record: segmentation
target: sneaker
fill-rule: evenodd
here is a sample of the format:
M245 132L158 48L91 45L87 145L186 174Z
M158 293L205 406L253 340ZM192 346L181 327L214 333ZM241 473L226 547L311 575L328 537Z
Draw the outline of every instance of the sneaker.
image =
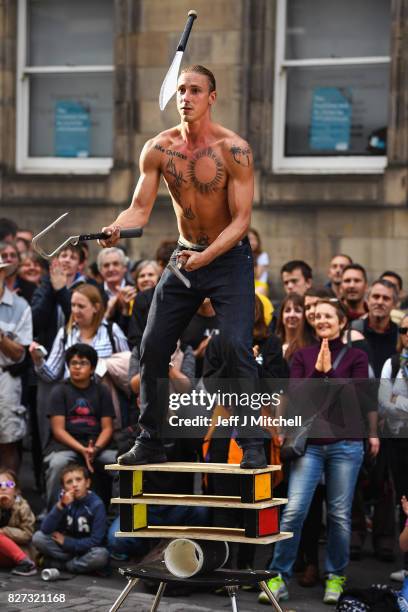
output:
M403 595L400 594L397 600L400 612L408 612L408 602Z
M11 573L15 575L22 576L29 576L37 574L37 570L36 566L34 562L27 558L20 562L12 569Z
M324 595L323 602L327 604L336 604L338 601L343 591L343 588L347 577L333 574L329 574L326 579L325 587L325 591Z
M129 560L129 555L128 555L125 553L111 552L110 555L110 559L120 562L125 562Z
M276 576L268 580L267 583L268 588L271 590L277 601L287 601L289 598L289 593L286 584L281 575L282 574L277 574ZM259 603L269 604L271 603L268 597L264 591L262 591L257 598Z
M404 582L405 577L408 575L408 574L407 570L403 569L401 569L390 574L390 579L397 582Z

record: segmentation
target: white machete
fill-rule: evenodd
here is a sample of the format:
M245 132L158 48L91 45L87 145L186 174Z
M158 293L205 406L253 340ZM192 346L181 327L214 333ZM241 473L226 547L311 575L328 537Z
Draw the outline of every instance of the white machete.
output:
M197 17L197 12L194 10L189 10L188 17L185 27L178 45L177 50L171 65L166 75L162 84L159 96L159 106L161 111L163 111L169 101L175 93L177 89L177 82L179 70L184 52L194 21Z

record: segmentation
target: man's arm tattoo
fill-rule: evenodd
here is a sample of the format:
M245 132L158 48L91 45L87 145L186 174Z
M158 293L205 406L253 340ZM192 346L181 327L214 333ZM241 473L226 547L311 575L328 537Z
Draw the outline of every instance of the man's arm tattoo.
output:
M209 147L198 152L189 163L188 176L196 190L203 194L207 194L218 190L221 186L222 180L224 175L223 164L214 152L211 147ZM205 179L200 177L201 172L207 175L210 177Z
M231 153L235 162L242 166L249 167L251 164L251 151L250 147L242 148L238 146L233 145L230 150Z

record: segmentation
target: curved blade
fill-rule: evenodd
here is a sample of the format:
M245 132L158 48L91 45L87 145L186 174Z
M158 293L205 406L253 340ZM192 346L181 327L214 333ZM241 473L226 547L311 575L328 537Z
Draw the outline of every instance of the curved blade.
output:
M167 266L168 269L184 284L187 288L191 288L191 283L189 279L180 271L180 267L177 265L172 264L174 263L169 262Z
M177 83L178 75L183 55L183 51L177 51L170 67L162 84L159 96L159 106L161 111L163 111L169 101L175 93L177 89Z

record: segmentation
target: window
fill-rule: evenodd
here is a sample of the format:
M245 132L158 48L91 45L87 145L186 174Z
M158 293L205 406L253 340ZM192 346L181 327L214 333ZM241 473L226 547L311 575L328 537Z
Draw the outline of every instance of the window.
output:
M106 173L112 165L113 131L113 0L19 0L17 95L17 170L23 172L64 173Z
M348 172L382 172L386 163L386 138L388 110L391 17L389 0L307 0L277 0L277 36L274 109L273 162L275 172Z

